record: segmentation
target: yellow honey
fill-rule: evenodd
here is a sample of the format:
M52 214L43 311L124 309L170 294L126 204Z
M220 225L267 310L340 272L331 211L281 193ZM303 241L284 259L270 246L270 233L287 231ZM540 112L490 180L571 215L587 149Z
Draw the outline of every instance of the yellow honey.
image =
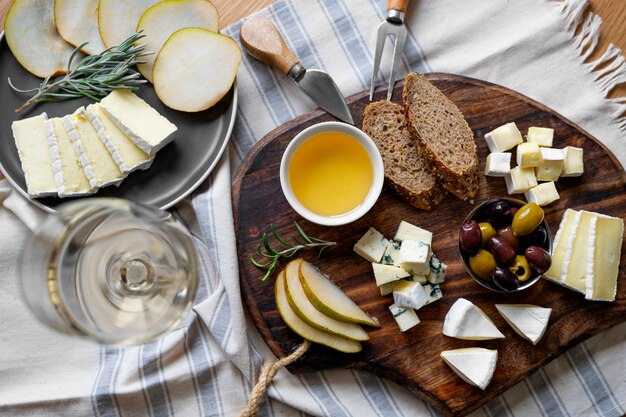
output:
M337 216L348 213L361 205L370 191L373 180L373 165L367 151L359 141L351 136L340 132L324 132L311 137L300 145L294 153L289 166L289 180L293 192L302 205L313 213L324 216Z

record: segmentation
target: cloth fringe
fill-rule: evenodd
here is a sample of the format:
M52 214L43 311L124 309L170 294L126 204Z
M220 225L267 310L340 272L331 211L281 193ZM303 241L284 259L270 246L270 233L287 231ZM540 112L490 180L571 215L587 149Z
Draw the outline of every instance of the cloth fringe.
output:
M566 23L566 28L572 35L575 45L583 63L600 87L603 95L615 109L612 115L616 118L620 131L626 134L626 96L614 98L608 98L609 93L618 85L626 82L626 59L619 48L610 43L605 51L599 58L587 63L589 58L597 49L600 32L600 28L602 21L601 17L591 12L586 13L589 0L565 0L560 3L560 11Z

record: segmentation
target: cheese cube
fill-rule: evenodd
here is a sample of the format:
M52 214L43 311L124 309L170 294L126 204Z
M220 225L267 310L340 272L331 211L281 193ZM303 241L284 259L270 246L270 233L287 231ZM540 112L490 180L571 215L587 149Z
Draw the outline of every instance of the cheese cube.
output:
M375 263L372 263L373 271L377 286L380 286L387 283L397 281L400 279L405 278L410 276L410 274L402 268L391 265L387 265Z
M512 122L499 127L485 135L485 140L490 152L503 152L511 149L523 142L522 135L514 122Z
M564 163L564 152L560 149L544 148L540 148L540 159L539 164L535 170L536 177L538 181L556 181L561 174Z
M486 160L485 175L490 176L499 177L503 177L510 172L511 153L507 152L493 152L488 155Z
M420 323L420 321L413 309L409 308L400 307L395 304L389 306L390 311L397 323L401 331L404 332L408 330L416 325Z
M541 155L539 146L535 143L522 143L517 146L517 156L516 160L518 166L525 167L535 167L539 165Z
M405 278L409 281L414 281L419 283L422 284L422 285L427 283L427 280L426 275L417 274L413 274L409 278Z
M527 142L531 143L535 143L541 147L551 147L553 142L554 129L550 128L536 127L529 127L527 137Z
M432 232L421 228L411 224L405 221L401 221L394 237L394 240L400 242L407 240L421 241L429 245L433 244L432 243Z
M383 235L374 228L370 228L357 242L352 249L359 255L371 262L380 262L387 247L389 242Z
M526 200L530 203L535 203L540 206L544 206L549 204L559 199L560 198L554 183L553 181L549 181L538 185L525 192Z
M584 171L583 154L583 150L584 149L570 146L565 147L563 150L565 160L562 174L560 175L563 177L574 177L582 175Z
M437 284L427 284L423 287L427 297L426 305L427 303L427 305L433 302L442 298L442 292L439 285Z
M523 193L527 191L531 188L537 186L537 180L533 168L523 168L518 166L518 167L513 168L507 176L505 176L505 180L508 194L516 194Z
M437 284L441 283L445 281L445 276L447 269L447 265L441 261L433 254L429 260L430 270L426 277L427 281L433 284Z
M400 253L400 264L403 269L413 274L426 275L430 270L430 266L429 262L431 254L430 245L421 241L409 240L404 240L402 243Z
M392 281L378 286L379 289L382 297L392 293L395 285L395 284L400 281Z
M400 255L400 248L401 246L399 242L394 241L390 241L383 255L381 263L389 265L394 265L400 267L400 261L399 259Z
M397 282L393 291L394 303L398 306L411 308L417 310L426 304L428 299L426 292L420 283L401 280L402 281Z

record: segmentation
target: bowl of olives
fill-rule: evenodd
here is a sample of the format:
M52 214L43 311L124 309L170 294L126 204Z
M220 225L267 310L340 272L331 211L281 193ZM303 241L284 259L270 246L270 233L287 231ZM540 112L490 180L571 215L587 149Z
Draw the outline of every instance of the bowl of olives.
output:
M482 286L495 291L508 292L523 290L533 285L550 266L552 243L549 227L544 218L544 210L537 204L511 198L504 197L485 201L472 210L466 218L459 231L459 248L465 269L472 278Z

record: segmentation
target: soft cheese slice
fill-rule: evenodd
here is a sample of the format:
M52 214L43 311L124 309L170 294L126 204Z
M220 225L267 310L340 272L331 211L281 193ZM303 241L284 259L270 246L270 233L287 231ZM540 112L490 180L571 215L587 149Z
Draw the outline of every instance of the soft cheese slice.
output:
M46 112L39 115L21 120L14 121L11 126L27 187L28 194L33 198L53 195L57 194L57 190L52 165L52 161L48 138L49 132L46 131L46 122L48 119Z
M486 316L482 310L468 300L460 297L452 306L445 317L443 327L443 334L452 337L469 340L482 340L504 338L505 336L501 333L490 319Z
M497 350L491 350L483 348L463 348L461 349L449 350L441 352L440 356L451 368L454 372L466 382L483 390L487 387L491 380L495 370L497 361Z
M586 292L586 284L587 270L593 263L593 257L588 256L589 254L590 236L595 235L596 221L598 217L598 213L589 212L584 210L580 212L580 221L575 231L575 235L565 255L562 273L562 284L571 289L584 293Z
M82 106L73 114L63 118L65 128L69 136L72 141L80 162L92 188L96 189L113 184L118 184L123 180L124 175L119 169L113 158L105 146L100 139L96 131L88 119Z
M102 108L99 104L87 106L86 112L89 119L96 130L100 138L107 148L122 173L127 174L138 169L147 169L152 164L153 158L147 154L128 138L111 119Z
M560 284L562 275L564 261L567 250L574 238L576 229L578 225L581 213L572 209L567 209L562 218L553 242L552 258L552 262L550 267L547 271L543 273L543 277Z
M153 155L164 146L173 140L173 133L177 131L177 127L169 121L143 100L130 91L123 89L119 89L113 91L99 103L101 106L122 131L140 148L148 155Z
M53 153L53 168L55 172L55 179L58 191L59 197L87 195L95 192L91 186L80 163L74 148L72 141L68 135L62 118L54 118L49 120L50 126L54 135L54 145L57 151Z
M622 218L606 217L598 217L596 221L595 236L592 235L593 241L590 243L588 256L593 257L593 263L588 263L585 298L592 300L607 301L614 301L616 294L624 226L624 222Z
M524 305L496 304L496 308L514 330L521 336L536 345L546 331L549 319L552 309L531 305Z

